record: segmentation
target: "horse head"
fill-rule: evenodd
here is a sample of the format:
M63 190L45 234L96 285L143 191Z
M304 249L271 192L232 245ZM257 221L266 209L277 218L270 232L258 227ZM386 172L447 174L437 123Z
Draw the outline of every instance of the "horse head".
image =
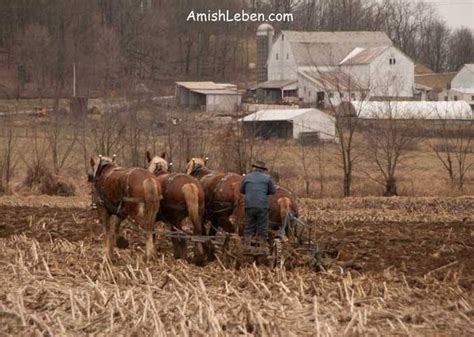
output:
M186 166L186 174L193 175L194 175L198 172L206 167L208 160L207 156L205 159L201 158L191 158L188 162Z
M90 158L90 164L93 171L92 175L89 175L89 181L92 182L99 176L105 167L111 165L115 166L116 165L115 161L116 157L115 153L112 158L110 157L100 155L99 154L98 159Z
M147 151L147 159L149 164L148 169L152 173L157 176L164 173L168 173L169 171L168 163L165 159L166 154L164 152L160 155L162 156L157 156L151 157L151 155L149 151Z

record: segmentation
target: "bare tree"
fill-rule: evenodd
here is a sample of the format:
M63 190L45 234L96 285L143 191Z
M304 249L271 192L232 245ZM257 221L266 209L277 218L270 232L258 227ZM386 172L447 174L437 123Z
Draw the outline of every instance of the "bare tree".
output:
M10 183L13 176L19 159L18 154L18 142L13 130L10 125L6 130L6 134L3 136L5 137L0 148L0 193L9 192L10 188Z
M52 117L52 119L47 127L45 135L48 140L54 172L57 174L65 165L71 154L78 139L77 130L76 126L69 126L67 122L67 118L59 113L55 113Z
M446 111L442 112L437 112L439 117L439 122L433 135L438 137L431 140L427 143L433 151L447 173L449 177L452 186L459 190L463 189L467 172L474 166L474 161L472 160L473 144L472 140L474 133L474 127L470 116L460 113L451 114Z
M337 141L340 158L340 166L343 172L343 196L351 196L352 178L355 164L360 156L356 150L360 144L356 136L359 126L359 116L363 102L369 99L369 83L365 83L359 82L356 75L346 73L343 68L339 66L334 66L329 71L321 67L315 67L314 75L317 83L319 92L323 93L322 98L315 97L313 102L317 107L326 109L334 116ZM351 106L350 101L356 99L359 103Z
M382 179L372 178L377 182L384 186L384 196L393 196L398 195L397 180L397 175L398 169L410 150L414 149L420 137L413 131L416 124L415 116L411 116L405 111L395 102L389 100L381 102L374 102L368 116L371 120L364 127L364 135L367 145L365 155L369 161L374 164Z
M98 120L92 121L89 126L94 149L94 153L101 154L109 156L113 154L113 152L118 152L122 143L125 130L125 125L119 113L112 110L112 107L107 107Z
M450 38L449 43L447 48L449 55L449 70L454 71L458 71L464 64L468 63L472 63L474 60L474 33L469 29L464 27L456 29Z

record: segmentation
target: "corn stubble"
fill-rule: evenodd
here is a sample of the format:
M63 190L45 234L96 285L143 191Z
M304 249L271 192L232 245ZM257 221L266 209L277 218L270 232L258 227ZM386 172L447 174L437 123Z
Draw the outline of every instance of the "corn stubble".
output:
M97 334L208 336L237 335L271 336L396 335L474 335L473 260L473 198L434 199L408 199L355 198L344 200L302 200L302 214L318 226L314 236L323 245L337 250L339 260L354 260L359 268L332 268L316 273L308 268L272 269L262 266L246 265L239 269L225 269L217 260L203 268L172 258L170 252L163 253L155 262L144 263L140 236L128 233L132 243L130 249L118 250L119 260L113 265L103 259L101 232L90 211L78 208L1 206L0 216L10 216L0 222L0 335L74 335Z

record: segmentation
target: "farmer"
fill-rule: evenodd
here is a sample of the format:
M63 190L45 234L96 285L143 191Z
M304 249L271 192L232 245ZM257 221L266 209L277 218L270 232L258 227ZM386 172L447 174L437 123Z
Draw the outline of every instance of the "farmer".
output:
M268 201L268 195L275 194L276 189L272 178L266 173L267 169L264 162L260 161L256 161L252 166L253 168L252 172L245 176L240 186L240 193L245 195L244 199L245 217L246 223L244 231L244 238L248 241L256 234L263 244L267 242L268 222L268 210L269 206Z

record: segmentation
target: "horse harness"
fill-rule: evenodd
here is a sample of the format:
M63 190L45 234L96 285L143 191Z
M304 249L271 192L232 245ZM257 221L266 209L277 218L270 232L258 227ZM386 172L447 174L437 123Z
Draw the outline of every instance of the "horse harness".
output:
M219 213L221 213L232 210L234 207L234 203L232 202L218 201L212 201L207 209L211 209L210 213L214 214ZM212 195L214 195L218 192L222 192L224 183L231 177L235 175L237 175L233 173L228 173L221 179L212 192ZM210 174L208 174L201 179L203 179Z
M110 213L118 216L123 206L123 202L127 202L140 203L146 201L142 198L134 197L128 197L129 183L130 174L138 168L135 168L132 169L126 173L125 190L121 189L122 195L120 199L119 203L116 209L112 203L108 202L103 192L99 191L101 190L96 187L101 171L107 166L99 164L99 166L94 180L94 187L96 191L99 196L98 204L104 206ZM104 181L107 180L112 173L122 169L121 167L115 167L104 177L102 177Z

